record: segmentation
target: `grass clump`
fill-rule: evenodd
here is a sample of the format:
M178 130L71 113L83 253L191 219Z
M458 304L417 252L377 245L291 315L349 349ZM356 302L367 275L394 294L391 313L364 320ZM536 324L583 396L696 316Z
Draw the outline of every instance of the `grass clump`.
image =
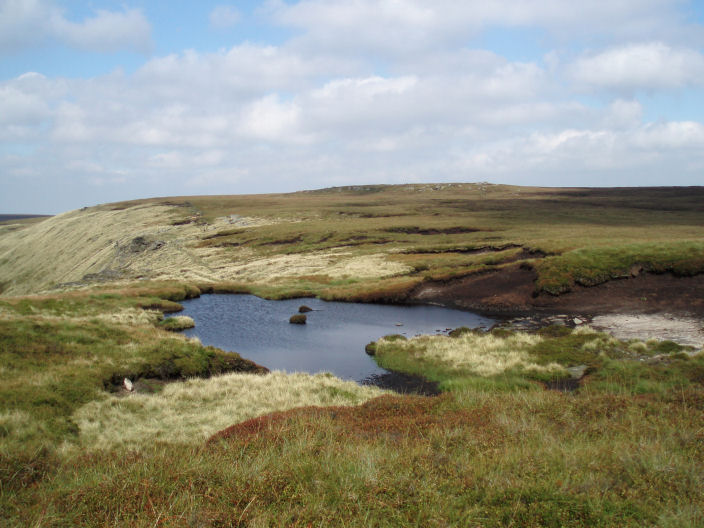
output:
M191 379L183 383L169 384L158 394L135 394L125 397L111 397L91 402L77 410L72 419L80 428L79 441L85 447L107 449L122 446L137 448L160 442L188 444L199 444L218 431L232 424L272 412L310 405L356 405L385 393L379 389L341 380L329 374L290 374L275 372L260 376L249 374L228 374L202 379Z
M693 354L690 348L680 346L670 342L623 342L584 326L575 330L562 326L549 326L534 333L514 332L498 328L488 333L459 328L448 336L422 336L400 341L384 338L367 346L374 351L375 360L383 367L424 377L440 383L440 388L447 391L513 391L536 387L535 382L549 383L567 379L572 375L567 369L575 366L574 372L587 373L582 390L631 394L652 393L665 393L679 387L691 387L704 381L703 354Z
M187 329L194 328L195 324L194 320L188 316L173 316L166 318L159 322L159 326L164 329L170 331L181 331Z
M616 247L590 248L582 248L538 261L533 264L538 272L537 289L553 294L560 294L571 290L575 285L594 286L610 280L628 277L644 272L661 273L670 272L678 276L690 276L704 271L704 243L689 241L656 244L647 243L620 245Z
M406 338L392 335L375 343L379 362L440 381L445 393L436 398L390 395L327 375L231 373L205 378L238 367L225 362L246 361L162 330L151 313L147 319L134 318L132 300L119 296L104 298L81 297L66 316L48 315L48 306L25 304L22 315L8 307L0 321L0 486L0 523L4 525L259 526L353 525L422 525L553 526L581 527L699 525L704 519L704 492L701 414L704 409L704 358L668 342L619 342L588 328L570 329L548 328L538 333L458 331L451 337ZM545 373L556 377L576 361L590 366L582 387L571 395L544 390L539 383ZM135 385L152 376L185 381L163 385L156 394L106 392L103 383L134 377ZM88 318L91 302L104 307Z
M147 378L170 380L235 371L262 372L266 370L234 354L229 354L165 332L159 328L160 313L133 308L144 299L142 290L133 297L116 294L93 293L69 294L64 296L12 299L2 305L4 316L0 321L0 410L3 414L7 439L20 437L28 441L28 436L39 442L76 437L77 429L70 416L76 409L90 401L101 398L105 389L116 390L126 376L134 381ZM16 428L17 416L28 416L33 426L27 429Z
M295 314L290 317L289 322L290 323L292 324L305 325L307 320L307 316L304 314Z
M420 336L405 340L395 340L384 338L377 342L375 359L382 367L425 376L433 381L441 382L441 387L447 388L447 382L470 377L501 378L509 374L525 373L529 377L557 377L566 375L564 368L555 362L542 362L530 354L529 350L542 340L539 336L528 334L516 333L506 337L497 336L491 333L479 334L467 332L454 337L442 336Z

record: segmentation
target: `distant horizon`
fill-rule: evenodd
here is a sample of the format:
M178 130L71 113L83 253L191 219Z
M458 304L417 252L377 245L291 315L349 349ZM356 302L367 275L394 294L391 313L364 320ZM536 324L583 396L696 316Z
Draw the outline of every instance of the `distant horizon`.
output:
M130 198L84 205L51 213L41 212L12 212L0 211L0 223L17 218L51 217L67 212L84 208L96 207L115 203L176 198L183 198L217 196L235 196L281 194L292 194L302 192L313 192L331 189L357 187L390 186L423 185L458 185L471 184L504 185L527 188L578 189L644 189L693 188L704 187L704 185L670 185L648 186L546 186L516 185L504 183L495 183L484 181L472 182L448 181L446 182L424 182L381 184L367 183L305 189L300 189L292 191L280 192L275 191L264 193L230 193L174 195L159 195Z
M60 212L94 204L161 195L254 194L360 184L365 181L392 184L466 180L539 187L690 186L704 182L704 1L700 0L533 2L518 0L424 2L420 0L271 0L150 2L146 0L71 2L64 0L0 1L0 211Z

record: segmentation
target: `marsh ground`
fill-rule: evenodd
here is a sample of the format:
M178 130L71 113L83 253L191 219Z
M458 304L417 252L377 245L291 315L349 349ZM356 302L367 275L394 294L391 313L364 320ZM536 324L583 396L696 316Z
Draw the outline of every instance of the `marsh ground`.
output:
M586 328L551 326L526 333L497 328L488 334L459 331L453 337L387 338L374 345L378 363L430 379L443 391L440 397L396 396L326 377L275 375L237 355L228 355L160 327L161 313L178 311L180 300L209 291L250 292L271 297L310 295L347 300L450 303L500 312L562 312L567 307L597 315L625 307L640 313L666 308L677 315L701 314L701 279L704 268L702 189L537 189L480 184L368 186L283 195L154 199L88 208L36 222L0 224L0 521L7 526L635 526L704 526L704 436L704 358L696 349L668 341L617 338ZM546 390L546 386L579 376L579 389L570 393ZM136 394L118 390L126 376L140 389Z

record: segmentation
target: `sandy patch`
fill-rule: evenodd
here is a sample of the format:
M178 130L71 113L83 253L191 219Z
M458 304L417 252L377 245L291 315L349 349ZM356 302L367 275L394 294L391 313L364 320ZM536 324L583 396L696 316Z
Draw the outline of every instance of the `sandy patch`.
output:
M665 313L659 314L612 314L596 316L592 319L591 326L598 330L607 332L621 340L635 339L644 340L652 339L663 340L670 340L682 345L688 345L700 348L704 347L704 322L698 318L672 315Z

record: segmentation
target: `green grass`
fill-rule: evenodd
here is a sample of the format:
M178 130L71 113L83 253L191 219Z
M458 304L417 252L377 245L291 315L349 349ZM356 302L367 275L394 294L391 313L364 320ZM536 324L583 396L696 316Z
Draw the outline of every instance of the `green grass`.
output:
M174 331L179 331L192 328L196 325L193 319L187 316L172 316L166 318L159 322L159 326L165 330Z
M498 392L523 390L541 387L538 383L555 381L569 377L566 367L585 366L587 375L580 390L603 393L636 394L652 393L663 394L700 386L704 381L704 354L691 355L692 347L684 347L668 341L624 342L584 327L576 331L563 326L549 326L532 335L498 329L487 334L466 329L453 332L452 337L438 336L423 336L407 340L392 335L366 346L373 351L376 362L384 368L421 376L438 383L441 389L453 392L475 390Z
M280 526L284 525L407 526L698 526L703 519L700 429L701 393L684 392L674 398L634 399L616 395L570 398L557 393L531 392L492 394L479 391L421 404L410 398L368 404L377 431L365 427L366 411L327 413L293 412L255 436L245 434L204 446L159 446L139 451L66 452L61 463L41 453L26 461L25 488L13 480L3 512L9 521L21 519L28 524L100 526L113 524L188 526ZM406 409L402 420L388 421L398 404Z
M157 329L159 315L134 308L142 303L144 290L137 289L132 298L115 294L71 294L67 296L28 298L2 303L7 315L0 320L0 412L23 412L37 422L40 435L36 440L62 438L66 433L76 434L76 429L71 420L71 414L80 406L103 395L107 389L118 386L126 376L135 381L142 379L174 380L240 370L257 370L256 366L234 354L227 354L211 347L204 347L196 342L171 336ZM168 289L163 294L172 295Z
M662 273L669 272L679 276L689 276L701 273L704 268L704 242L688 242L652 244L654 243L621 245L614 247L581 249L568 252L562 255L548 258L533 263L539 273L536 288L554 294L563 293L573 288L575 284L586 286L593 286L615 279L624 278L642 272Z
M369 186L372 191L355 188L337 188L287 194L181 197L109 204L85 211L86 215L144 210L145 205L170 206L172 222L190 231L180 238L177 229L168 236L183 243L183 256L194 266L206 261L211 268L198 269L201 285L224 283L274 299L308 294L337 299L360 300L384 298L377 294L392 286L392 296L427 280L443 280L523 265L536 271L535 293L560 294L580 285L593 285L639 272L669 273L691 275L704 272L704 244L702 237L704 188L557 189L475 184ZM11 260L0 264L0 281L13 291L36 291L43 279L39 270L24 276L2 270L27 267ZM352 260L370 258L368 270L380 269L380 263L401 265L397 270L362 277L356 268L345 269ZM233 225L223 219L233 216L249 219L242 225ZM171 262L156 262L151 267L156 271L168 268ZM173 268L168 272L176 280L183 269ZM156 225L153 237L158 238L161 232ZM251 262L249 269L236 267ZM286 265L276 265L286 256ZM212 274L212 269L229 271ZM306 266L315 261L312 272ZM300 267L300 273L289 273Z
M175 203L169 227L196 227L184 250L205 259L212 252L214 269L252 259L256 272L285 257L284 269L314 262L314 271L277 275L281 270L251 281L250 271L218 281L201 273L200 278L97 285L89 289L0 299L0 526L440 526L671 527L704 525L704 446L701 417L704 410L704 357L671 342L622 342L591 330L548 327L531 336L497 329L488 337L476 331L457 331L452 337L388 338L371 346L379 364L436 380L444 392L438 397L385 396L378 399L328 376L272 377L222 373L259 370L249 362L161 328L163 313L180 311L180 301L205 293L252 293L271 298L318 296L325 299L370 301L399 299L420 283L523 265L537 271L536 292L559 293L642 271L688 275L704 272L702 189L548 189L464 184L456 185L373 186L276 195L155 199L94 207L85 214L125 211L150 203ZM43 271L16 273L23 268L0 238L0 282L5 292L20 285L34 292ZM588 367L580 389L568 394L544 390L544 383L567 377L567 367ZM218 218L232 214L263 220L258 225L211 228ZM402 271L368 276L360 274L390 263ZM127 395L119 389L126 376L141 392ZM209 442L205 438L228 425L236 426ZM346 267L351 261L366 263L368 267Z
M484 348L492 361L467 362L450 354L448 361L433 355L434 341L479 346L484 335L476 331L454 331L454 337L388 338L376 343L376 358L383 364L438 380L446 394L435 398L400 396L375 398L330 377L276 378L251 385L252 374L211 377L223 372L254 367L239 358L161 330L157 314L137 308L145 299L180 298L194 287L155 283L119 290L88 291L5 301L0 325L0 523L9 526L155 526L279 526L283 525L410 526L478 525L483 526L697 526L703 521L701 413L704 409L704 359L671 342L621 342L594 331L549 327L530 337L504 330L494 330ZM575 363L590 366L582 388L572 395L543 390L540 383ZM204 441L214 431L273 410L279 414L240 424L218 440ZM127 396L114 391L126 376L148 392ZM502 370L490 370L502 355L519 359ZM163 382L183 379L191 381L166 386Z

